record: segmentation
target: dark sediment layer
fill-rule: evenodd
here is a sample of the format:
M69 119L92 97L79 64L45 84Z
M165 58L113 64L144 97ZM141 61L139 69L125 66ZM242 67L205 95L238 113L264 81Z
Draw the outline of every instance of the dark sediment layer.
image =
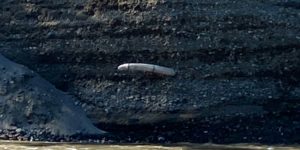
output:
M3 0L0 5L3 12L0 16L0 53L19 63L23 64L34 70L61 90L75 96L79 100L75 103L82 107L95 125L108 125L103 128L109 131L126 134L128 130L138 126L142 134L147 127L149 132L156 128L160 129L163 139L186 141L201 142L205 141L222 142L274 142L278 143L299 142L298 136L300 120L298 116L300 108L300 18L298 2L273 0L268 1L254 0L233 1L229 0L164 0L116 1L91 0L73 1L61 0L43 1L37 0L16 2ZM169 78L163 78L150 76L140 73L117 72L116 68L120 63L137 62L158 64L171 67L177 70L177 76Z

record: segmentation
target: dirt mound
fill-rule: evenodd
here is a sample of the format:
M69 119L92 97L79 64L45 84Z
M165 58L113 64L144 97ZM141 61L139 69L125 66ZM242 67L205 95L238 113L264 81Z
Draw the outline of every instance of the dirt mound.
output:
M63 136L86 135L86 136L93 135L99 135L105 132L94 127L89 119L85 115L85 114L80 107L74 105L74 98L58 90L48 82L27 68L21 65L12 62L0 55L0 114L1 112L0 120L0 126L1 132L5 130L19 133L22 132L24 136L29 135L35 136L41 138L47 134L54 136Z

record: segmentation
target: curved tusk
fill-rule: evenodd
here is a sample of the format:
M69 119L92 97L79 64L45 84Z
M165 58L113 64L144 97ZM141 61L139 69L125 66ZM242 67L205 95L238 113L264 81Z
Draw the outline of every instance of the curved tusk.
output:
M137 71L149 72L159 74L170 76L174 76L175 74L175 73L174 69L166 67L150 64L140 63L126 63L124 64L123 64L119 66L118 65L118 70L122 70Z

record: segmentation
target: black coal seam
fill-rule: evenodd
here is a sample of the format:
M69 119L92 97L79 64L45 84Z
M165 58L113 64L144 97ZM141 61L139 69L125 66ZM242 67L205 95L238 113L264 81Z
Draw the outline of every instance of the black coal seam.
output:
M246 141L237 137L246 136L254 137L257 139L262 137L266 140L254 140L250 138L247 143L255 142L264 143L282 143L280 136L275 136L275 140L269 137L271 129L266 132L257 132L267 130L263 128L267 126L265 122L270 122L269 125L273 125L274 129L281 126L279 121L274 123L269 121L275 121L277 120L276 116L271 117L266 115L261 116L250 116L244 117L238 116L231 118L226 119L218 118L217 119L211 118L191 120L185 122L171 123L161 123L146 125L119 125L111 123L100 123L95 125L99 127L108 131L113 135L117 135L125 140L129 138L134 141L139 140L149 140L152 142L158 142L158 137L163 137L167 140L171 142L205 142L224 143L237 142ZM271 135L275 134L273 129ZM290 141L287 143L292 143L296 141ZM253 130L248 131L247 127ZM253 131L257 134L252 134Z
M196 33L200 31L208 31L212 30L225 32L234 30L243 31L250 30L255 30L271 28L276 26L283 27L287 26L283 24L272 24L264 23L257 25L250 25L243 23L240 24L228 25L224 24L224 27L209 26L197 27L192 30L176 29L179 31L174 31L170 29L165 29L161 25L158 29L150 28L143 28L141 27L131 28L126 31L119 32L122 29L116 28L106 28L110 30L105 30L101 31L101 34L117 38L136 36L155 35L159 35L163 36L174 35L177 37L191 38L193 39L197 38ZM84 39L88 38L91 39L95 39L99 36L94 36L94 34L90 35L76 35L75 32L69 32L71 33L61 35L57 35L53 34L52 36L48 37L42 36L36 37L34 36L24 37L20 39L10 38L11 37L6 38L7 41L11 41L16 40L16 41L25 39L29 41L34 39L35 41L39 40L41 41L47 39ZM11 27L6 27L1 30L4 35L7 34L11 35L12 34L28 34L33 33L37 30L42 29L47 31L48 27L37 27L33 25L28 26L20 25L14 25ZM102 29L108 24L98 22L98 23L86 23L82 25L80 24L70 25L64 24L53 26L51 30L55 31L55 29L69 29L74 31L78 28L88 26L92 28ZM133 26L128 22L124 22L120 24L127 25ZM173 21L171 22L165 21L169 25L177 23ZM150 24L156 25L152 21ZM179 32L184 30L184 33ZM160 22L157 19L156 22ZM201 19L203 23L203 19Z
M65 51L61 51L49 52L43 55L34 55L39 58L38 62L42 64L58 64L62 63L75 64L87 64L102 63L106 63L125 62L131 60L131 61L138 60L137 56L141 56L144 62L153 62L162 61L159 59L167 60L171 60L173 59L177 61L183 61L190 60L194 58L202 58L198 60L206 63L213 63L227 60L229 56L232 56L232 51L227 49L201 49L192 51L188 51L160 52L151 52L147 50L141 51L121 51L121 52L106 54L108 53L94 51L90 53L84 52L76 52L71 55L66 53ZM291 44L289 45L282 45L253 49L244 48L240 48L235 50L233 56L238 60L242 56L246 56L248 55L253 56L254 54L258 54L272 52L272 54L276 54L279 55L293 49L300 49L300 44ZM81 62L76 62L76 59L79 55L81 58ZM64 59L58 60L57 56L60 56ZM64 58L61 56L68 56L69 57Z
M177 38L184 38L193 40L197 39L197 33L200 31L219 31L224 32L233 31L260 30L269 28L269 26L246 26L248 27L241 26L231 27L217 28L206 26L208 27L202 27L194 30L198 32L186 30L182 30L174 31L171 29L157 28L159 29L151 28L140 29L136 28L136 29L132 28L125 31L121 31L121 29L110 29L104 30L98 33L92 32L88 34L77 34L75 31L77 27L72 27L58 28L61 29L68 29L73 30L68 33L60 34L53 34L46 37L46 31L44 35L39 33L39 36L33 36L29 34L35 34L35 31L24 27L22 31L20 27L18 30L14 30L6 29L2 29L4 35L8 35L4 39L2 38L3 41L10 42L14 41L18 42L19 41L38 42L42 42L46 40L57 39L57 40L61 39L66 40L71 39L75 39L79 40L84 39L88 39L90 40L97 39L101 36L107 36L107 37L120 39L121 38L128 38L140 36L140 37L147 36L153 36L158 35L162 37L169 36L171 35ZM9 37L13 34L23 34L27 36L24 36L19 38ZM92 25L96 28L100 28L102 25ZM78 28L80 28L80 26L83 27L81 24ZM55 28L57 27L53 27L53 29Z
M159 5L168 7L169 8L183 8L187 6L197 7L201 8L202 7L206 8L209 7L213 7L220 6L220 7L224 6L231 5L230 3L218 4L214 2L203 2L195 0L192 0L188 1L167 1L163 3L160 3Z
M117 32L121 29L116 28L112 28L106 31L104 30L102 31L104 35L107 35L120 38L126 36L132 35L136 36L153 35L161 34L166 35L170 35L175 33L176 36L180 36L170 29L163 29L163 25L158 29L154 29L148 28L138 27L139 25L135 28L131 28L126 31L122 32ZM258 21L262 23L256 24L249 24L243 21L237 24L229 25L224 24L225 26L220 28L215 26L207 26L196 28L190 31L186 30L182 30L194 36L195 31L220 30L218 31L242 30L247 30L251 29L254 30L270 28L277 26L277 24L271 24ZM37 30L42 29L46 29L49 27L38 27L34 25L27 25L29 26L21 25L12 25L14 26L4 28L2 33L12 34L13 33L18 34L22 33L25 34L29 34ZM75 30L77 28L89 26L90 28L94 28L101 29L108 24L97 22L99 23L86 23L82 25L80 24L76 24L72 25L68 24L64 24L53 26L51 29L55 31L55 29L71 29ZM178 23L180 19L176 21L172 20L174 21L168 22L170 21L164 21L154 20L144 23L150 25L155 25L159 22L165 23L170 25ZM54 34L52 38L59 38L57 39L66 38L74 38L83 36L77 36L73 33L68 33L70 34L59 36ZM125 22L121 20L121 25L126 26L134 26L129 22ZM203 18L198 18L200 22L203 22ZM198 21L194 19L190 19L194 22ZM280 27L286 27L279 23ZM224 22L224 19L219 21ZM7 40L13 40L8 38ZM30 38L35 38L34 36ZM251 19L251 15L250 17L249 19ZM184 19L187 20L189 19ZM89 36L92 37L94 36Z
M131 10L140 11L147 11L152 10L152 8L148 8L146 3L144 2L143 4L143 2L139 4L135 3L129 4L118 5L120 4L115 0L116 1L104 2L98 2L100 3L95 2L86 6L87 11L92 15L94 12L94 11L98 9L99 10L103 12L106 11L113 11L111 10L120 11L127 11Z
M73 24L72 23L66 24L62 23L57 25L51 26L50 25L51 29L49 29L49 26L43 26L36 24L23 24L5 25L4 27L0 28L1 33L7 33L11 34L14 33L16 34L25 33L27 34L34 33L41 30L44 31L57 31L57 29L75 29L84 27L95 28L101 28L105 26L106 25L105 23L97 22L82 22L78 21ZM55 21L54 19L53 21ZM42 21L41 23L43 23Z
M45 5L41 4L38 4L38 7L48 9L54 10L65 9L70 9L74 7L70 4L64 3L66 4L43 4Z
M198 49L200 50L180 52L179 51L169 52L160 52L162 53L155 52L151 52L146 50L144 51L123 51L116 53L107 54L103 52L97 52L93 51L93 53L81 52L83 53L77 52L74 56L67 54L68 58L65 58L64 61L57 60L56 56L65 56L65 51L59 51L47 53L44 55L35 55L42 59L40 59L40 63L50 64L61 63L69 63L74 64L77 56L80 56L87 59L81 59L81 64L98 63L124 62L130 60L136 60L136 56L143 56L143 61L154 62L158 60L158 56L164 59L170 59L170 60L174 59L182 61L191 59L196 58L201 58L200 62L215 62L222 61L226 60L229 55L232 55L232 51L227 49ZM281 45L261 48L253 49L241 48L234 50L234 57L239 58L241 54L245 56L246 55L252 55L256 54L272 52L272 54L278 54L285 53L290 50L295 49L300 49L300 44L292 44L288 45Z
M201 76L197 75L194 79L214 80L217 79L225 79L244 78L264 78L268 77L274 79L280 80L284 82L285 82L291 86L296 85L300 83L300 79L297 80L292 78L292 76L296 77L300 75L300 71L294 69L289 71L277 70L267 70L259 69L261 70L254 71L253 74L247 74L247 72L242 72L237 71L227 72L216 74L203 75Z
M142 1L141 3L137 4L138 3L133 3L129 4L119 5L118 2L114 2L110 3L109 2L103 3L93 3L92 5L88 6L87 7L88 11L95 11L95 9L98 9L103 12L108 11L129 11L131 10L140 11L140 12L153 10L153 8L147 6L147 3ZM196 5L200 7L220 6L224 6L224 4L220 5L216 5L215 3L201 3L197 2L197 4L195 4L192 2L172 2L166 1L168 2L157 2L159 3L155 5L158 7L161 7L166 6L167 8L171 8L176 9L174 8L186 9L188 5L189 6L194 6Z
M274 5L288 8L299 9L300 9L300 2L290 0L290 1L283 2L279 2L276 4Z

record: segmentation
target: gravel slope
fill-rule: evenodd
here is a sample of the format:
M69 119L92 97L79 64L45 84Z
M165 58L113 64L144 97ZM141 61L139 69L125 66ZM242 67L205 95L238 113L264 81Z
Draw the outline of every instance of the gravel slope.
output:
M32 138L42 140L48 140L54 137L68 137L77 135L88 136L94 135L95 136L103 134L105 132L96 128L85 115L81 108L74 105L75 99L58 90L48 82L29 69L21 65L12 62L0 55L0 69L1 67L0 82L0 126L1 132L0 134L2 139L13 139L15 138L29 140Z

